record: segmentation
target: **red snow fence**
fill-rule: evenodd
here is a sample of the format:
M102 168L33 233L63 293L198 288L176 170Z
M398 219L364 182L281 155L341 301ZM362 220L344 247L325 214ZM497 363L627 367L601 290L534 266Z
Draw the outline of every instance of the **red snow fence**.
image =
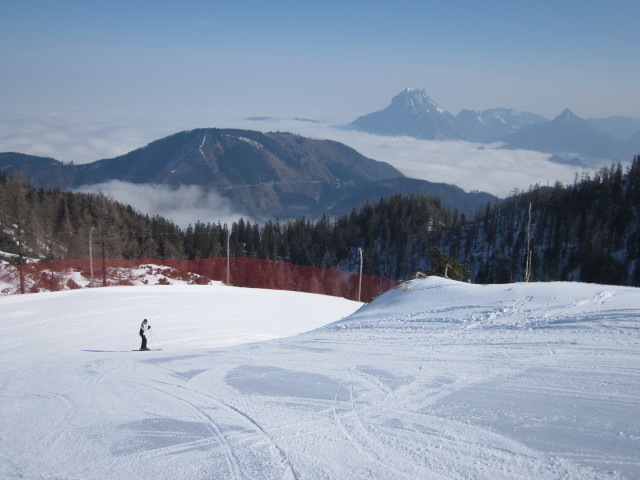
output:
M2 294L31 293L43 291L57 291L77 288L122 285L202 284L217 281L234 286L295 291L337 296L367 302L396 286L399 282L384 278L356 274L334 269L305 266L248 257L184 260L164 259L94 259L68 259L49 262L29 263L20 267L8 264L0 265L0 289Z

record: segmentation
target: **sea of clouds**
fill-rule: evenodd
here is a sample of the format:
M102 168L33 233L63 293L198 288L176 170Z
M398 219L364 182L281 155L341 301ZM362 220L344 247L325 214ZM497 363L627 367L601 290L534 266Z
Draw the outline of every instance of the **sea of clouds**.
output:
M199 112L170 115L159 112L142 114L118 111L96 116L86 112L34 112L26 115L0 109L0 153L9 151L54 158L63 162L86 163L127 153L153 141L183 130L206 127L225 128L239 128L262 131L288 131L313 138L335 140L350 146L369 158L387 162L409 177L457 185L467 191L479 190L503 197L536 184L572 183L577 175L585 173L583 169L549 161L550 155L532 151L503 149L500 144L486 144L458 141L433 141L404 137L392 137L369 134L344 128L344 124L306 119L258 118L239 118ZM123 182L110 182L105 184L84 187L82 191L101 191L147 214L164 216L183 226L199 221L228 223L244 215L222 196L194 186L184 186L177 189L155 185L134 185Z
M136 184L115 180L108 182L83 186L75 191L90 193L100 192L124 204L130 205L138 211L152 216L158 215L171 220L176 224L184 228L199 221L203 223L218 223L230 225L241 217L253 222L251 218L236 209L230 200L213 191L208 191L197 185L182 185L176 188L167 185L153 184Z

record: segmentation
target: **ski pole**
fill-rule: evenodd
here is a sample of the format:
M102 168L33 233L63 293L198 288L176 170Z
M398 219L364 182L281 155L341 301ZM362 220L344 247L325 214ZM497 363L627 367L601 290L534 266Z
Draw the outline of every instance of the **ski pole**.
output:
M161 348L161 346L160 342L155 334L153 330L151 330L152 336L154 338L158 345L158 348Z

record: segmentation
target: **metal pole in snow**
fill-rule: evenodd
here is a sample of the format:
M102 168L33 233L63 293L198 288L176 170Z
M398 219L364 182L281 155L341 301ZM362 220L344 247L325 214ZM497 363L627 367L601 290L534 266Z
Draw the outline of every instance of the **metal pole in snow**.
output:
M101 228L101 242L102 258L103 280L103 286L107 286L106 268L106 264L105 257L106 259L105 249L104 230L105 229Z
M531 219L531 215L532 203L530 202L529 206L528 217L527 240L527 254L526 258L525 277L525 282L529 282L531 274L531 258L532 254L530 246L530 237Z
M20 288L20 293L25 294L24 264L23 248L22 241L22 226L21 219L20 196L20 192L18 192L17 197L17 208L18 222L17 237L19 253L19 261L18 268L19 272Z
M359 260L359 277L358 298L358 302L362 301L361 300L361 290L362 280L363 260L363 252L362 248L358 248Z
M230 237L231 231L229 228L227 238L227 280L225 284L230 285Z
M95 229L96 228L92 226L90 229L89 234L89 254L90 262L91 282L91 286L93 286L94 276L93 264L92 251L92 234Z

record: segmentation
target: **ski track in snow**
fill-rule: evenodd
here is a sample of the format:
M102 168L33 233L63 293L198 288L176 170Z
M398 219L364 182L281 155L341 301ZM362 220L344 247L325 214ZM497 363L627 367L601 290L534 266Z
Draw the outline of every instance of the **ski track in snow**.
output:
M294 293L223 287L129 287L0 298L0 478L102 479L107 478L272 480L337 479L632 479L640 475L640 289L580 284L467 285L435 278L405 283L352 314L361 305L341 299ZM136 332L141 318L150 318L152 329L163 342L161 351L133 352L139 342Z

